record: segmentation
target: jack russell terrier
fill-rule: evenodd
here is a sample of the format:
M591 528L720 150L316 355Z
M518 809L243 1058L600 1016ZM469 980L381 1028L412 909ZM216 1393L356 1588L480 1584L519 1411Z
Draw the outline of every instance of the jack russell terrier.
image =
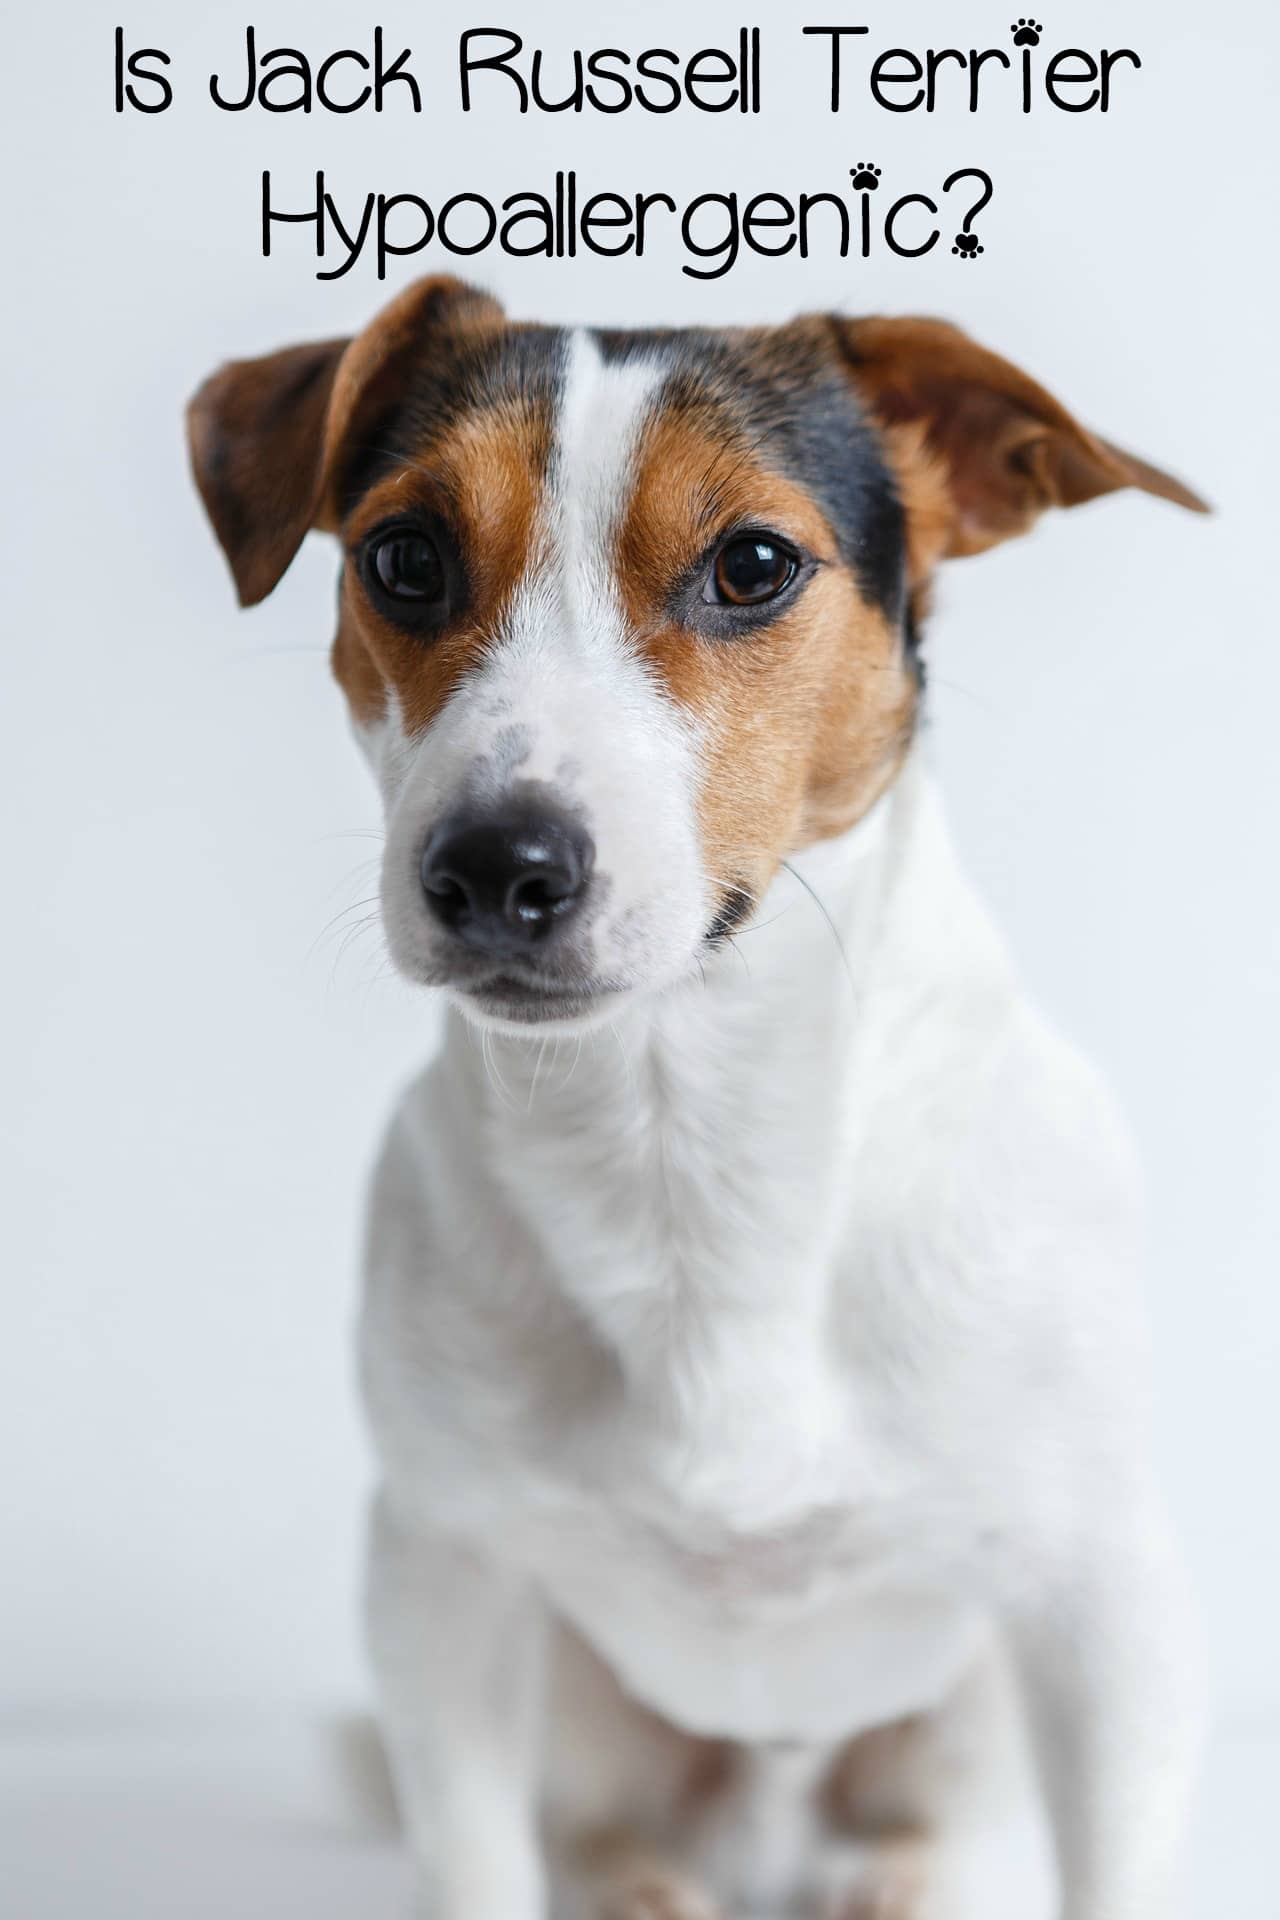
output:
M983 1915L947 1866L1001 1773L1037 1780L1055 1846L1063 1920L1171 1920L1201 1706L1197 1640L1150 1462L1132 1170L1105 1088L1024 1000L1000 940L962 878L914 738L922 697L920 638L936 565L1026 531L1039 514L1130 486L1203 511L1181 483L1089 432L1031 378L939 320L811 316L780 327L717 331L566 330L511 322L488 295L433 277L408 288L360 334L226 365L199 390L188 416L196 481L245 605L271 593L311 527L338 535L344 553L333 663L386 806L381 912L398 969L446 994L444 1046L398 1107L374 1182L368 1243L362 1372L382 1471L372 1524L368 1627L396 1790L430 1920L540 1920L550 1912L654 1920L745 1914Z

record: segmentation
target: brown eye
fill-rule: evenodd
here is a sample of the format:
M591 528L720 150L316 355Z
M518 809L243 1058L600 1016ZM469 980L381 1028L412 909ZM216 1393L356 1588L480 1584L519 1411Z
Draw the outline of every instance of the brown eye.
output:
M793 555L776 542L760 536L744 536L729 542L717 556L706 597L733 605L750 606L770 600L782 592L797 572L797 564Z
M369 551L368 565L372 581L392 598L403 601L436 602L443 598L445 591L445 570L438 546L427 536L409 531L398 531L380 538Z

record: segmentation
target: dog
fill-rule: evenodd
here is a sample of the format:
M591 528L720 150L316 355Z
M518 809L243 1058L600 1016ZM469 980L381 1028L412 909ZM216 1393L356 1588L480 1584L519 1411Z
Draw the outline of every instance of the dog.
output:
M343 545L334 669L386 805L381 917L397 969L446 998L442 1050L398 1106L372 1187L362 1331L363 1383L379 1459L366 1610L384 1734L425 1913L435 1920L700 1920L757 1912L855 1917L969 1912L947 1867L1004 1782L1035 1778L1055 1848L1063 1920L1170 1920L1203 1699L1194 1615L1150 1460L1135 1177L1106 1088L1025 1002L1001 942L960 874L916 737L924 679L920 644L937 567L1027 531L1040 514L1130 487L1204 511L1180 482L1098 437L1020 370L940 320L814 316L754 330L624 332L514 324L487 294L433 277L407 288L360 334L225 365L189 407L193 473L244 605L269 595L313 527Z

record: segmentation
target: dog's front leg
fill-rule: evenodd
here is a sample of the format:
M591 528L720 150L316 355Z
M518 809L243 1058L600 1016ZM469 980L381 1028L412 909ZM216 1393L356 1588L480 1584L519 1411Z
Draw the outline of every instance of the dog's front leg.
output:
M1161 1519L1136 1514L1124 1537L1092 1543L1069 1570L1062 1567L1014 1609L1013 1640L1059 1863L1063 1920L1177 1920L1184 1910L1187 1826L1203 1717L1203 1673L1200 1639L1179 1561Z
M368 1629L383 1729L404 1825L418 1871L426 1920L543 1920L543 1873L535 1830L536 1762L546 1637L542 1605L524 1581L404 1516L385 1491L374 1504L368 1593Z

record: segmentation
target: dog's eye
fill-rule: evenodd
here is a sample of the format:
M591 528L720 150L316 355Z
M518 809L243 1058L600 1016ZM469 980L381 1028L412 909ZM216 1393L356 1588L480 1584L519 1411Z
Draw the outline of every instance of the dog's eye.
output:
M740 606L756 605L776 597L790 582L797 570L796 558L777 542L763 536L749 535L734 539L723 547L716 558L705 597L709 600Z
M402 530L385 535L374 544L369 555L369 567L378 585L395 600L416 602L436 602L443 598L446 584L443 560L435 542L423 534Z

